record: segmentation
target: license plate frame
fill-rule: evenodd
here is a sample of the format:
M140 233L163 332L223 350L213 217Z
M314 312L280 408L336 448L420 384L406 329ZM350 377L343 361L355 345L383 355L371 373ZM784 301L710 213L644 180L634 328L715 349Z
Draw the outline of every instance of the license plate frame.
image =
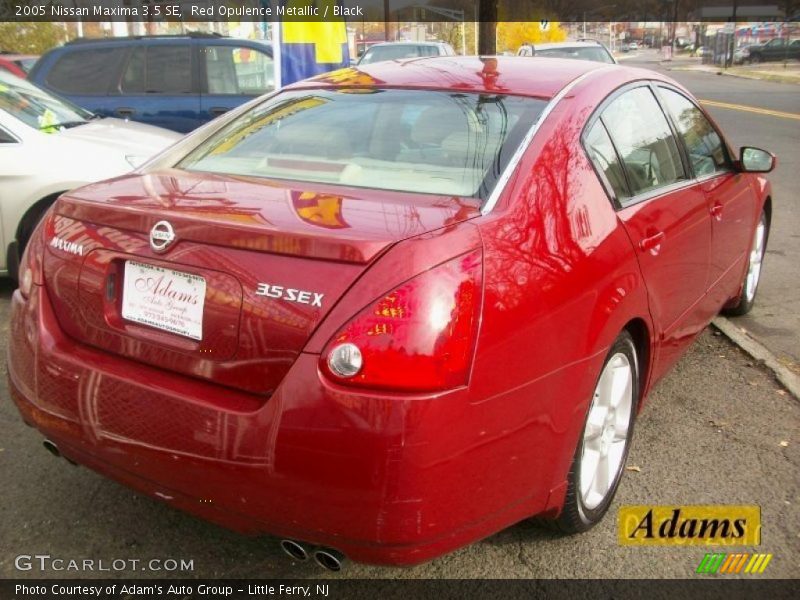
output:
M128 260L124 264L123 289L121 315L124 320L198 341L203 340L203 327L204 307L207 284L202 276L159 266Z

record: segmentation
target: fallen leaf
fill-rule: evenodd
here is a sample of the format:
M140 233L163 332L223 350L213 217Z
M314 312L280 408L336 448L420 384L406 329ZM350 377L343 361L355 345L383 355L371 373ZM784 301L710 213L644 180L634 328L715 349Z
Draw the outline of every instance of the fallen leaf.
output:
M789 442L785 440L784 440L779 443L779 444L781 447L785 447L784 448L789 446Z
M750 386L754 386L754 387L758 386L758 382L754 380L750 380L752 381L748 381L748 383Z
M781 389L777 390L776 389L776 393L782 396L784 396L788 393L785 390Z
M641 472L641 467L634 465L629 465L631 466L626 466L626 471Z

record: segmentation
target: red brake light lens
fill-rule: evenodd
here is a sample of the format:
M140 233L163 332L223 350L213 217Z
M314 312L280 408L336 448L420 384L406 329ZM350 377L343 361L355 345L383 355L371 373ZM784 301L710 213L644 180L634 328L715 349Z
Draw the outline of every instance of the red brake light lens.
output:
M362 387L409 391L437 391L467 384L477 332L482 286L482 251L478 249L455 258L417 276L396 288L363 310L330 340L321 358L320 366L324 373L339 383Z

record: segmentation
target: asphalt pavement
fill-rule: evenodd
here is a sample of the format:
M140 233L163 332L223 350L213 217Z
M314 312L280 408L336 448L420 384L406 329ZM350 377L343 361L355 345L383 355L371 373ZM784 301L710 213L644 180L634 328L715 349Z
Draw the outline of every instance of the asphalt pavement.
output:
M656 387L638 420L628 468L612 509L600 526L580 536L559 536L527 520L480 542L418 567L399 569L349 564L341 574L328 573L311 563L294 563L281 552L275 537L246 538L194 518L49 454L41 447L41 434L23 425L9 398L5 380L0 383L0 526L0 578L82 577L417 578L657 578L692 577L707 549L680 547L648 548L621 546L617 544L617 509L624 504L759 504L762 511L762 544L756 548L713 548L717 551L771 552L774 557L762 577L800 577L800 402L787 393L763 365L742 352L725 337L709 327L671 373ZM762 146L777 152L781 163L772 178L775 194L775 215L759 302L754 314L734 322L748 329L794 369L800 361L798 345L800 286L798 279L800 221L794 177L800 170L796 151L800 121L731 109L709 108L734 143ZM800 113L800 87L722 77L704 73L674 72L670 74L701 98L778 111ZM46 554L63 559L126 560L174 559L192 562L191 571L135 570L71 572L16 568L18 555ZM0 360L4 365L11 284L0 280ZM664 69L659 63L643 60L647 66Z

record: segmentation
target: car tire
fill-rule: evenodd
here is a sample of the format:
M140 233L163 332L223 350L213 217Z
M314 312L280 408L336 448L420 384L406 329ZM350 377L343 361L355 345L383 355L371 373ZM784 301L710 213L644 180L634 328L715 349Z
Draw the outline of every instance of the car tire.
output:
M769 234L769 222L766 211L762 210L753 238L748 259L748 263L741 286L739 296L725 307L722 312L727 315L734 316L740 316L749 313L754 306L760 280L761 272Z
M755 64L762 62L762 59L760 55L756 54L757 55L751 55L750 58L750 63Z
M625 331L616 339L607 355L600 373L577 446L568 478L568 485L564 507L559 515L552 523L555 528L565 533L580 533L588 530L599 522L608 510L618 487L630 447L639 395L640 386L638 358L634 341L629 332Z

